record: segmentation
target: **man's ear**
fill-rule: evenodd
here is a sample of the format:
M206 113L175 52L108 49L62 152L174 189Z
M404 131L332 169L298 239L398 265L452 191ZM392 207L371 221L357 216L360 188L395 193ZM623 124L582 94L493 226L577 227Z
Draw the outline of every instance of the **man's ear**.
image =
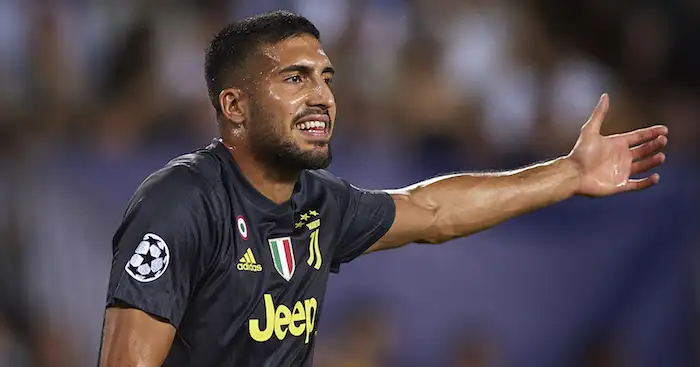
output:
M247 110L247 96L241 89L235 88L228 88L222 90L219 95L219 102L221 109L222 115L233 123L238 126L242 124L245 120L245 114Z

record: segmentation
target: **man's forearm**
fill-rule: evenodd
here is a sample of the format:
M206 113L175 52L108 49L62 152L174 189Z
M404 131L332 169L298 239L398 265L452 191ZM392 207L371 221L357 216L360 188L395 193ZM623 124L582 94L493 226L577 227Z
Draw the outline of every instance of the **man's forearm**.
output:
M398 200L403 199L431 214L430 227L421 232L428 234L426 238L420 239L415 242L439 243L487 229L510 218L562 201L574 195L579 183L579 174L575 164L564 158L554 160L517 170L497 173L459 174L439 177L431 180L421 182L406 189L403 194L396 192Z

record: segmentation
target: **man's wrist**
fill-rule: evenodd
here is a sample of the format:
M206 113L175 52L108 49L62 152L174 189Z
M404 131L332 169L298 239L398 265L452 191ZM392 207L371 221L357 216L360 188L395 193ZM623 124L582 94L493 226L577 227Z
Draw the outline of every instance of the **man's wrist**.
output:
M562 185L567 192L567 197L571 197L579 194L580 183L583 172L583 167L569 156L564 156L554 160L552 163L558 167L558 171L562 178Z

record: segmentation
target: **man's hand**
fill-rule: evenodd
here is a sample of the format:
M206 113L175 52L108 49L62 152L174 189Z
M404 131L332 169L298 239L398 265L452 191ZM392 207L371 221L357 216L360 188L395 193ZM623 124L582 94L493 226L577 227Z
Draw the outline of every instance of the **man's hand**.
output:
M640 179L632 179L631 176L646 172L662 164L666 156L660 151L668 142L667 136L668 130L666 126L655 126L626 133L604 137L600 133L600 129L609 107L609 97L604 93L588 121L584 124L577 142L573 149L566 159L574 164L579 173L579 184L576 194L593 197L600 197L628 191L647 189L658 182L660 177L656 173Z

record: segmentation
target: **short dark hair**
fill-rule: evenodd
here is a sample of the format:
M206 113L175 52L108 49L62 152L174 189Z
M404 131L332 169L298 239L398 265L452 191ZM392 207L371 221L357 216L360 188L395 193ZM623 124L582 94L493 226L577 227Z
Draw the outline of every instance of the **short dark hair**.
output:
M243 66L248 56L257 50L261 44L273 44L294 36L309 34L320 40L319 30L308 19L300 15L284 11L274 11L253 16L230 24L223 28L211 41L206 51L205 64L205 76L210 100L215 109L220 113L221 109L218 101L220 92L231 85L234 81L232 79L238 68Z

